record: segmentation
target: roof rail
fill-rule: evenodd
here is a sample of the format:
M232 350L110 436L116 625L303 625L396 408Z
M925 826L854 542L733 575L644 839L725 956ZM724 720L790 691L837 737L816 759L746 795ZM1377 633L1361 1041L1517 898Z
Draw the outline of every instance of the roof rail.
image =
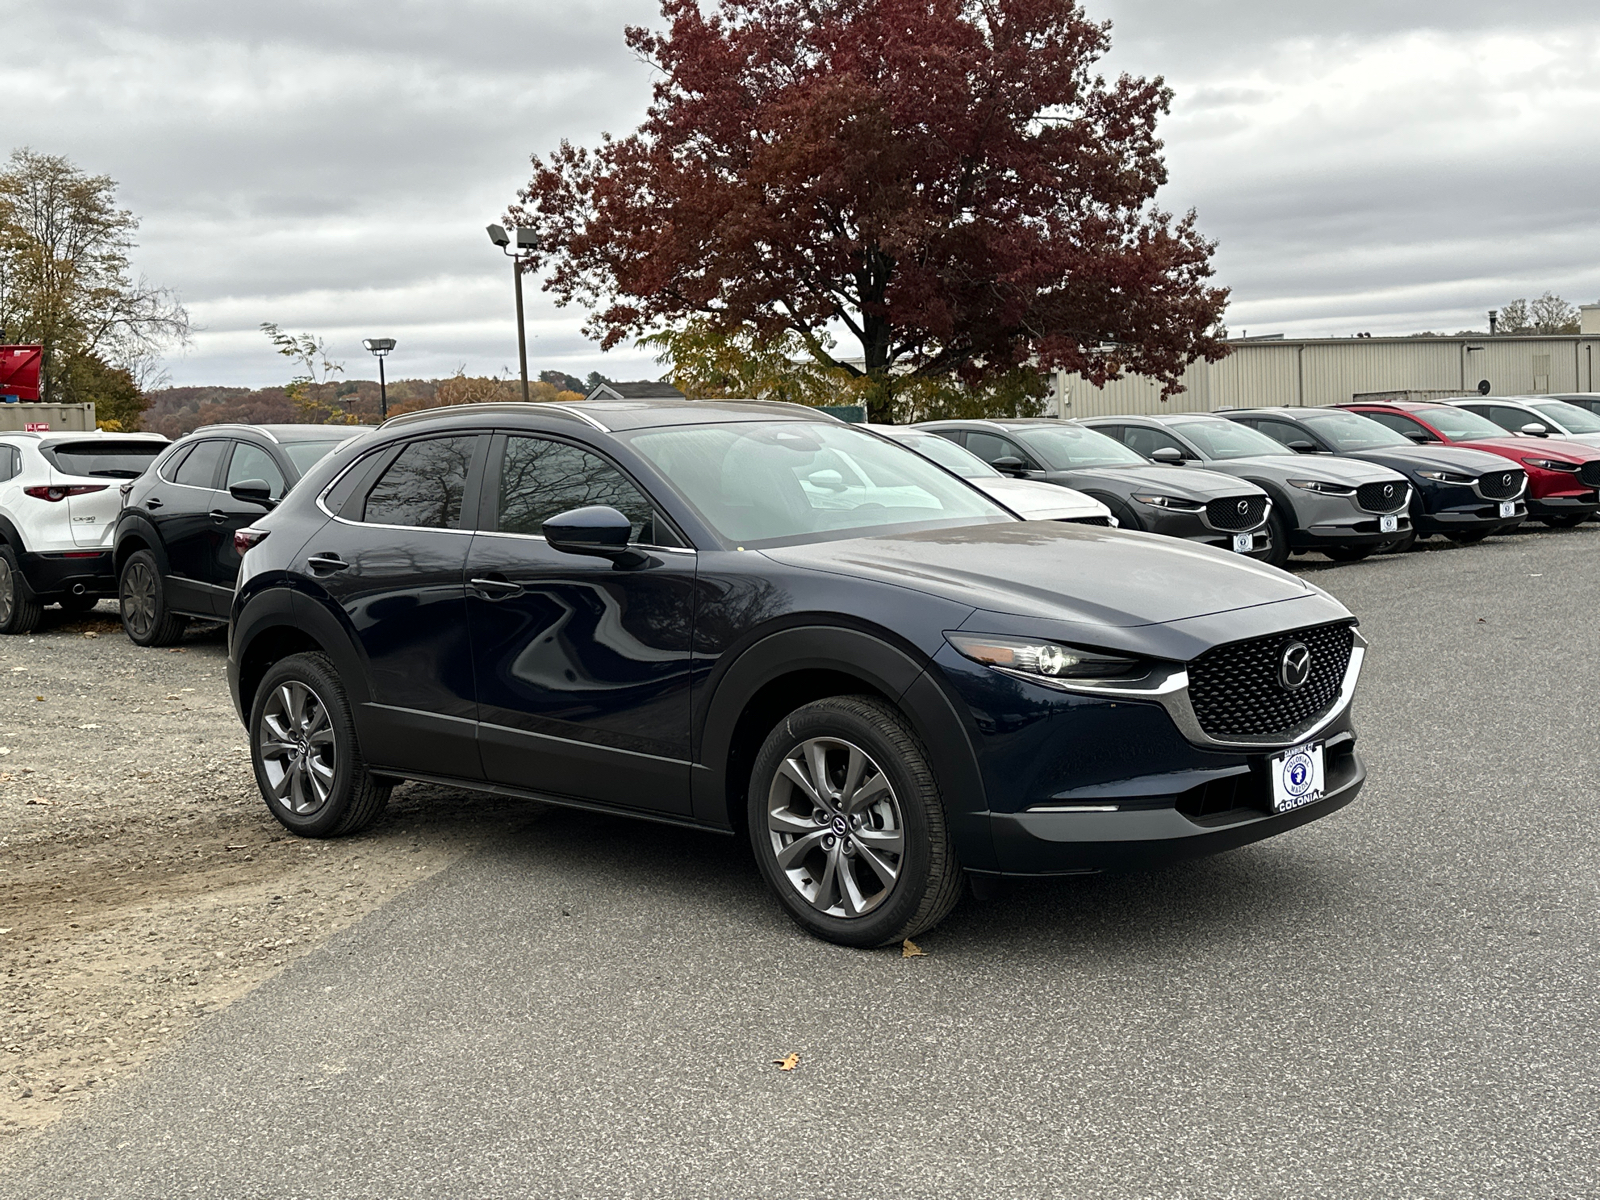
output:
M556 403L544 402L500 401L496 402L472 403L423 409L389 418L377 428L384 429L444 416L470 412L496 414L524 414L537 411L541 413L556 412L571 419L591 423L590 419Z
M216 423L198 426L190 432L191 434L209 431L235 429L249 429L266 436L275 443L279 443L279 439L263 426L252 425L244 422L220 422Z

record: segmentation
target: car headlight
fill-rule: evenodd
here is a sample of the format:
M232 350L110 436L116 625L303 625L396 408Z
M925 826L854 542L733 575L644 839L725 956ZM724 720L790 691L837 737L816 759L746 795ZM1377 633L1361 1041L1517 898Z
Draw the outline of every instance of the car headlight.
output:
M1356 495L1356 488L1327 481L1311 479L1289 479L1285 481L1291 486L1308 491L1327 495L1348 496Z
M1579 464L1547 459L1525 458L1521 460L1528 466L1545 470L1575 473L1579 470Z
M1203 503L1191 500L1160 494L1133 494L1131 498L1140 503L1155 507L1178 511L1199 512L1205 507Z
M1049 642L1018 638L955 633L947 633L946 638L955 649L969 659L993 667L1050 678L1135 678L1148 672L1148 666L1140 660Z
M1468 476L1444 470L1420 470L1416 473L1423 478L1442 483L1467 486L1475 483L1475 477Z

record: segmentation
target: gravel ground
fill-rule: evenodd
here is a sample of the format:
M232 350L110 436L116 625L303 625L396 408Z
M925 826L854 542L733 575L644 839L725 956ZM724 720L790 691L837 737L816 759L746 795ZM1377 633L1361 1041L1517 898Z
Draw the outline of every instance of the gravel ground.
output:
M198 628L172 649L140 649L125 638L111 604L81 617L50 610L36 636L0 639L0 1146L0 1154L26 1130L41 1127L183 1036L196 1020L237 998L326 937L360 919L398 891L440 870L529 806L495 798L414 785L398 788L385 819L361 837L329 842L296 840L270 818L254 786L245 735L230 705L225 678L225 631L214 625Z

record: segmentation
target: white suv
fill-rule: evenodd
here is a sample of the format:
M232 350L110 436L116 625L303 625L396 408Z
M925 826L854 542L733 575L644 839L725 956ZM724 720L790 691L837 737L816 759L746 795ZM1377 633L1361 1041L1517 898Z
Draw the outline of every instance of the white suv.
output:
M169 443L163 435L94 432L64 433L0 433L0 634L30 633L37 625L44 604L57 603L69 611L82 611L117 592L112 562L112 540L121 504L120 483L138 477Z

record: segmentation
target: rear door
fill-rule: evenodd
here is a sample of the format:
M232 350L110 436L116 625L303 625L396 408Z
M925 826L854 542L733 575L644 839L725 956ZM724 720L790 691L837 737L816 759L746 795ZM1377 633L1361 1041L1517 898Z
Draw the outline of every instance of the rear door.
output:
M468 567L467 601L480 719L480 744L487 778L526 789L679 814L690 812L690 672L696 557L657 513L650 499L620 468L588 447L540 435L498 435L490 460L482 530L473 538ZM609 505L631 518L634 544L648 548L644 564L623 570L607 559L553 551L540 532L546 518L587 505Z
M375 766L441 777L482 778L477 742L477 710L465 608L464 572L473 523L463 515L473 511L490 435L458 433L417 438L377 453L382 461L351 471L363 484L346 495L342 484L328 498L340 497L334 516L306 543L298 565L309 585L340 611L365 660L370 696L362 724L365 756Z

